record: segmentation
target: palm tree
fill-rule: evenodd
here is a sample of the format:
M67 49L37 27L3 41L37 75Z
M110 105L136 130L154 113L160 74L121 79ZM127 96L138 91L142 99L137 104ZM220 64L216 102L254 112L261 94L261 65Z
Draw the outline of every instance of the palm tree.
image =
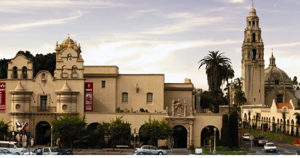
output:
M256 122L255 126L257 129L257 123L258 119L257 121L258 117L260 117L260 113L256 113L256 118L255 116Z
M298 128L300 125L300 114L298 113L294 113L296 120L296 124L298 125L297 130L298 132Z
M225 67L224 76L225 80L227 84L226 83L226 88L224 90L226 89L227 91L227 98L228 102L229 114L230 112L230 101L229 88L230 84L229 84L228 80L233 78L234 76L234 71L231 66L230 64L229 66L227 66Z
M250 128L251 130L250 126L251 120L251 113L252 112L248 111L248 116L249 124L248 122L249 131L248 131L250 134Z
M209 51L209 54L199 61L200 65L198 69L199 69L204 65L206 65L205 69L206 69L207 78L209 89L214 97L214 101L213 110L214 113L218 113L219 111L219 107L218 102L219 98L219 94L221 90L220 88L222 84L223 80L224 82L226 78L225 71L229 69L227 68L232 66L230 66L231 63L229 58L222 56L223 53L219 53L219 51Z

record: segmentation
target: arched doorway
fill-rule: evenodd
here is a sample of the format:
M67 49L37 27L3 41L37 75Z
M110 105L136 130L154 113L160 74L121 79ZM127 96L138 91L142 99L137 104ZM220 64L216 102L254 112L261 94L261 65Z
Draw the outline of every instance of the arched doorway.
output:
M187 132L186 128L180 125L173 127L174 131L173 135L174 141L174 146L172 147L177 148L187 148Z
M217 128L214 126L206 126L206 127L202 129L201 134L201 146L204 146L204 142L205 140L205 144L209 144L209 140L215 141L214 140L214 128L218 129L216 131L216 141L218 145L219 139L219 132L218 128Z
M142 137L140 131L141 133L142 128L144 128L144 125L142 125L139 130L139 138L138 138L141 144L142 142L144 146L145 145L148 145L148 141L151 139L148 137Z
M45 137L46 131L51 129L50 125L49 123L45 121L43 121L39 122L36 126L36 144L39 145L46 145L46 144L51 142L50 138L51 139L49 135L49 137Z

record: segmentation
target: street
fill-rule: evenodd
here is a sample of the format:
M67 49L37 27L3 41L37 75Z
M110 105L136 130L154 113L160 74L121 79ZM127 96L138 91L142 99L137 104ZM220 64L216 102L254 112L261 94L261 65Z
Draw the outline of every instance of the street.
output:
M248 155L296 155L297 151L300 151L300 147L293 145L292 144L280 141L271 139L268 139L269 142L273 142L276 146L277 148L277 152L275 153L266 153L264 149L264 146L254 146L254 144L252 141L252 150L253 150L257 151ZM251 141L247 140L242 140L242 139L240 136L241 145L247 148L251 149Z

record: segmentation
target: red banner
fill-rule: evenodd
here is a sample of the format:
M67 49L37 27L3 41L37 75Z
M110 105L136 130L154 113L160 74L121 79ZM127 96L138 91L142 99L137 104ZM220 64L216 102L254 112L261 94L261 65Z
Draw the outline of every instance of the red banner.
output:
M93 82L86 82L85 85L85 111L93 111Z
M5 99L6 93L6 83L4 82L0 82L0 111L5 111L6 107L5 102L6 97Z

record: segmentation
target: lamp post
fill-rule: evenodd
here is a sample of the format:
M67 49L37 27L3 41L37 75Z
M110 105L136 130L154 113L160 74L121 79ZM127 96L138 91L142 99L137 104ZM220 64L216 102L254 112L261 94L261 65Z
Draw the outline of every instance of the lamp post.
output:
M136 128L134 128L134 151L136 148Z
M53 126L51 126L51 148L53 145L53 137L52 130Z
M216 130L218 129L214 128L214 147L213 154L216 155L217 154L216 147Z

